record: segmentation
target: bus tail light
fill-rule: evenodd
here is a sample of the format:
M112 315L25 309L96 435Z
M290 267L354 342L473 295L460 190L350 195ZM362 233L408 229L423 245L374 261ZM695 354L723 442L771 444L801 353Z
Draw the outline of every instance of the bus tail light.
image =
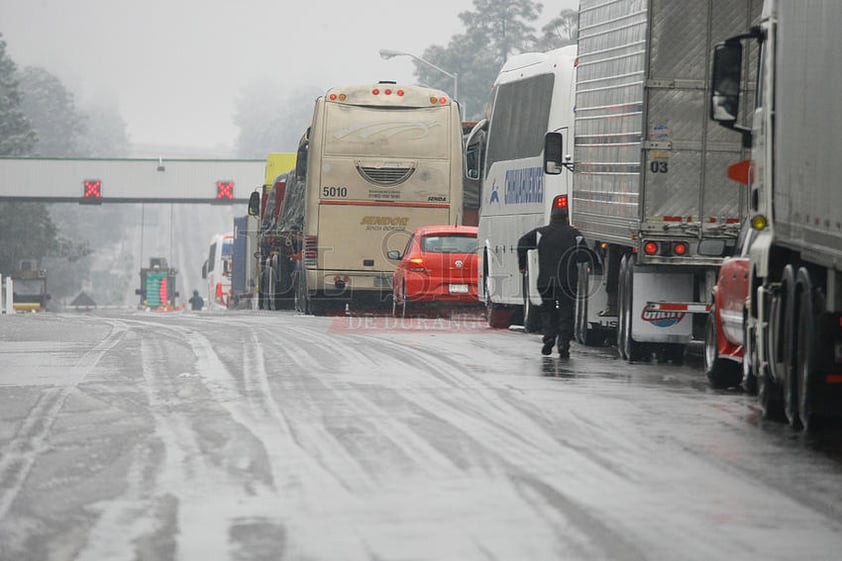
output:
M568 208L568 195L560 195L555 197L553 201L552 208Z
M304 241L304 263L305 267L317 267L318 251L318 240L317 236L305 236Z

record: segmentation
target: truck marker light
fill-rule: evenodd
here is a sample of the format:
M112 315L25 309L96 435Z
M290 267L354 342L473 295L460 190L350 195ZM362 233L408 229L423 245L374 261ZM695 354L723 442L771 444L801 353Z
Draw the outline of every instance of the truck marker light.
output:
M676 242L673 246L673 253L679 256L683 256L687 254L688 248L687 244L684 242Z
M403 96L405 94L404 90L400 89L396 92L398 96Z
M768 224L766 217L760 214L751 217L751 226L756 230L762 230L766 228Z
M447 98L443 97L442 96L439 100L439 103L443 105L447 103Z
M392 90L391 89L387 89L385 90L384 91L385 95L390 95L392 94Z
M337 95L335 93L331 93L333 94L330 94L329 98L331 101L335 101L337 99Z
M658 244L655 242L648 242L644 244L644 252L648 255L653 255L657 254L658 250Z
M380 90L377 88L376 88L372 90L372 94L374 95L378 95L380 94Z

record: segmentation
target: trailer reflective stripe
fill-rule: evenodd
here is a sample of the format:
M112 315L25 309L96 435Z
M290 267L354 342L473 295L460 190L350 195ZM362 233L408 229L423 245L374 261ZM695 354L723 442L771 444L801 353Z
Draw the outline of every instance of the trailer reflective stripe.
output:
M708 313L712 307L708 304L694 303L681 303L659 302L647 302L645 310L651 312L681 312L697 314Z

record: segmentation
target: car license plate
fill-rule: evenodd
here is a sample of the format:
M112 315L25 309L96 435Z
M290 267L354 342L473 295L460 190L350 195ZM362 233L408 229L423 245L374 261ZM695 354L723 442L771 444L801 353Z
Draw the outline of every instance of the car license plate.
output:
M449 292L452 293L463 294L468 293L468 284L449 284Z

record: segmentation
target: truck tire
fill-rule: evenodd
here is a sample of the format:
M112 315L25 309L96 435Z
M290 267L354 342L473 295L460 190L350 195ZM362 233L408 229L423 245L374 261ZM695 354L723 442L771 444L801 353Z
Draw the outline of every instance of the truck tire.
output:
M305 314L309 314L310 312L304 271L299 266L294 273L294 278L293 282L295 289L295 310L300 313Z
M267 296L268 310L277 310L277 277L274 263L270 262L267 268L267 282L266 287L268 291Z
M625 349L625 325L623 321L623 314L622 312L625 308L625 281L626 260L624 256L621 260L618 275L618 323L616 331L616 343L618 354L621 359L626 360Z
M796 289L795 270L792 265L788 265L784 268L781 285L782 307L783 317L778 327L781 338L779 342L781 362L783 369L782 385L784 413L789 424L795 428L800 428L800 419L798 413L798 387L796 377L796 329L799 313L799 296Z
M795 367L798 391L798 412L800 422L805 431L813 431L819 426L814 411L814 401L816 394L814 369L817 330L816 325L817 310L810 273L803 267L798 270L796 282L799 287L800 300L796 346L796 352L797 362Z
M777 383L773 373L778 356L778 351L777 347L778 337L776 333L780 326L781 300L777 294L772 294L768 303L769 319L762 342L767 360L765 368L761 371L756 372L758 384L758 401L764 418L776 420L784 419L782 387ZM777 366L778 370L783 367Z
M622 335L622 356L629 361L640 361L647 358L647 346L634 340L632 327L633 321L633 277L634 257L630 255L623 256L621 267L621 275L620 282L622 287L623 301L620 308L620 315L619 322L622 327L621 331Z
M742 369L742 389L749 395L756 396L758 391L757 380L755 373L756 354L755 350L755 335L753 327L749 327L749 320L747 310L743 309L743 346Z
M589 265L581 262L578 266L575 321L575 337L576 341L586 346L602 346L605 342L605 334L601 328L593 328L588 321L589 311L589 296L591 271Z
M705 332L704 347L704 369L711 387L715 389L724 389L739 386L742 379L742 374L741 370L736 362L720 356L718 350L718 334L715 307L712 307L707 319Z

